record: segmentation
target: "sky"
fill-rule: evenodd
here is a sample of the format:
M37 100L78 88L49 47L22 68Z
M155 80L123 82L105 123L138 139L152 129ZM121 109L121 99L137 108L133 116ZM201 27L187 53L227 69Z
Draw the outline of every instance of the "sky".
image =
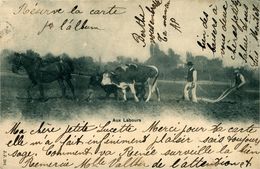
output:
M114 60L118 56L123 56L137 58L142 61L150 57L149 48L150 44L149 39L149 28L148 24L151 19L151 14L145 7L152 7L153 0L145 0L141 1L137 0L109 0L105 1L101 0L77 0L71 1L67 0L27 1L20 1L14 0L6 1L0 0L1 11L0 30L7 21L11 26L11 32L0 40L0 49L6 48L18 51L24 51L28 49L32 49L41 54L44 55L50 52L56 55L66 53L73 57L86 56L91 56L97 59L101 57L103 61L109 61ZM196 43L202 36L204 28L200 19L203 15L204 10L210 15L209 17L207 33L210 35L212 27L211 15L213 15L211 5L217 5L219 11L218 16L222 17L222 9L223 1L211 0L171 0L167 12L166 27L163 26L163 17L165 5L169 0L162 0L162 4L155 9L154 20L154 28L155 36L160 32L161 36L163 31L167 31L167 42L160 42L156 39L161 49L166 52L170 48L185 58L186 52L190 52L194 55L203 55L209 58L222 58L225 65L244 65L243 60L238 57L234 60L231 59L231 55L227 51L224 57L220 55L221 35L221 25L218 25L217 46L217 52L213 55L209 49L204 50ZM71 30L60 30L60 27L65 19L69 20L74 19L71 26L75 26L78 20L83 20L88 19L87 25L98 27L103 30L81 30L77 31ZM132 32L141 35L142 28L136 22L135 16L140 16L141 11L140 4L145 14L145 35L146 47L143 47L141 43L137 43L132 36ZM61 14L50 15L28 14L23 14L23 11L35 9L51 10L60 8L65 11ZM90 15L90 10L103 10L107 11L114 5L121 8L117 11L124 13L119 15ZM170 25L170 18L174 18L179 25L181 33L179 32ZM54 24L52 29L46 28L39 36L37 33L42 30L47 21ZM79 9L82 13L80 14L72 14L68 12L77 4ZM231 24L227 25L231 28L226 33L226 38L232 40L232 33ZM230 10L228 13L228 22L231 22L231 5L229 4ZM249 46L253 49L260 47L254 43ZM249 5L256 3L259 5L256 1L248 1ZM243 16L242 7L239 15ZM242 40L242 35L238 41Z

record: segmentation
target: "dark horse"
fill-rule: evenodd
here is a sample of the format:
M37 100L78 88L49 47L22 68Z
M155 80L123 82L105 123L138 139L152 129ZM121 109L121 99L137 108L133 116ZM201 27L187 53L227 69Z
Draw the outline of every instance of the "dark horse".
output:
M65 80L70 88L73 95L73 98L75 98L74 90L74 86L71 82L71 74L73 70L73 66L71 61L58 59L57 60L52 62L53 63L44 63L44 61L38 56L22 53L14 53L14 57L12 61L12 70L14 73L18 73L18 70L22 67L23 67L28 75L28 76L32 83L28 88L27 91L28 96L28 100L32 100L31 99L30 91L37 85L38 85L40 93L41 98L39 99L43 100L47 100L44 96L43 85L45 83L50 83L57 80L62 91L62 96L65 97L66 89L65 85L64 84L64 80Z

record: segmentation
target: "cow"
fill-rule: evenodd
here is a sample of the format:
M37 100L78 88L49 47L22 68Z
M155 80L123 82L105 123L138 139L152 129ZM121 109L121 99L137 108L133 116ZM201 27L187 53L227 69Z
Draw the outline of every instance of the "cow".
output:
M88 88L90 88L90 86L96 87L100 87L101 88L105 91L106 95L106 99L107 98L112 94L114 95L117 100L118 100L118 93L120 89L117 85L113 84L102 85L101 83L103 75L102 73L100 74L92 75L90 78ZM144 99L145 95L145 89L144 85L140 84L136 84L135 87L136 92L139 99ZM89 98L86 100L91 100L94 96L93 97L93 92L92 90L89 94ZM127 89L129 89L128 87Z
M160 101L160 96L159 89L157 86L157 82L159 74L157 67L150 65L145 65L129 64L125 64L127 65L120 66L116 68L113 72L107 72L103 73L101 84L104 85L114 84L115 85L122 90L122 91L124 95L124 100L126 101L127 100L126 95L126 89L129 87L133 95L136 102L140 101L136 94L137 93L135 87L136 83L142 86L148 85L148 96L145 102L149 101L153 92L155 91L157 96L157 100Z

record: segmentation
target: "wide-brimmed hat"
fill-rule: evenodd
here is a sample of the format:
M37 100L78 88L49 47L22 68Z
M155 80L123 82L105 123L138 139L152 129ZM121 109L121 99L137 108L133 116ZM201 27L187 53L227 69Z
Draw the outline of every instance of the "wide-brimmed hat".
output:
M190 60L189 63L188 61L186 65L189 66L193 66L193 64Z

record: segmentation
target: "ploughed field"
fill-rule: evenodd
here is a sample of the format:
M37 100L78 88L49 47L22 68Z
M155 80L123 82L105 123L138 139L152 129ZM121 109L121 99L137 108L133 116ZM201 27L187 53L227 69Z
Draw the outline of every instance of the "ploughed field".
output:
M89 95L88 90L89 77L83 76L73 75L72 82L75 88L76 99L74 100L70 97L66 99L61 98L61 90L57 82L53 82L45 85L45 95L49 99L44 102L38 101L39 95L38 87L35 87L32 92L33 99L32 102L27 102L27 96L26 89L30 82L26 76L18 75L11 73L1 73L1 120L9 118L17 118L41 120L44 119L63 120L72 119L81 119L82 116L111 118L139 118L147 116L152 116L157 117L166 114L173 118L175 115L190 118L194 116L203 116L209 120L218 121L250 121L259 122L259 93L257 89L252 89L246 86L242 100L234 94L231 94L219 103L208 103L200 101L196 104L182 100L182 95L184 86L184 82L176 81L169 81L159 80L158 83L161 95L161 102L157 102L155 93L150 102L146 103L143 101L135 103L132 96L128 91L128 96L129 100L126 102L116 100L112 94L109 98L105 98L105 92L99 87L93 88L95 95L94 99L90 103L87 99ZM231 85L227 83L199 81L197 92L198 98L202 98L215 99L226 89ZM67 88L67 95L71 96L70 88Z

